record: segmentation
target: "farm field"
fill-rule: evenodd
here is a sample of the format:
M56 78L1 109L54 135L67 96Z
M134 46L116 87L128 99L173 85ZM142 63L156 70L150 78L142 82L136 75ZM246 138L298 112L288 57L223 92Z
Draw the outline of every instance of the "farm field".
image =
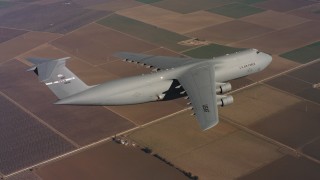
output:
M184 179L196 178L206 180L215 179L320 179L319 168L320 91L319 87L320 51L319 47L320 37L320 2L311 0L115 0L76 0L72 1L56 0L0 1L0 115L0 179L8 180L89 179ZM142 64L128 63L113 55L122 51L152 55L194 58L212 58L240 51L249 48L254 48L271 55L274 60L264 71L230 81L232 89L228 94L234 96L234 103L225 107L219 107L219 125L202 132L186 97L168 101L122 106L75 106L54 104L58 99L45 85L39 81L33 72L25 72L33 65L25 59L31 57L55 59L69 57L65 65L80 79L90 86L121 78L156 73ZM124 141L118 145L112 141L118 138ZM174 80L173 88L179 85L179 80ZM181 86L177 91L183 90Z

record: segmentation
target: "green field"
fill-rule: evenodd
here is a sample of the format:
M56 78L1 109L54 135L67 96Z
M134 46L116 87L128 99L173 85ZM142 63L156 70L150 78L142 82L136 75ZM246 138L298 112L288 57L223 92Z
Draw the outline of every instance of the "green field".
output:
M252 4L267 1L265 0L234 0L237 2L248 4Z
M142 3L149 4L161 1L163 0L135 0Z
M218 2L219 3L227 3L232 0L162 0L162 1L152 4L154 6L172 11L184 14L195 12L200 10L204 10L209 9L216 6Z
M243 49L231 47L215 44L209 44L211 45L204 46L187 51L183 52L185 55L196 58L209 58L221 56L223 55L233 53L241 50Z
M145 23L129 18L122 16L114 14L97 22L98 23L105 26L115 29L122 32L144 40L160 46L161 46L177 51L182 51L189 48L191 47L180 45L179 46L178 42L183 41L189 39L188 37L180 35L176 33L165 30L155 26L149 25Z
M265 10L251 6L241 3L232 3L234 4L230 4L223 6L210 9L207 11L211 12L226 16L234 18L239 18L254 14L259 13L265 11Z
M3 8L9 7L10 6L14 4L12 2L0 1L0 9Z
M303 47L302 47L280 55L282 57L292 60L296 62L302 63L306 63L314 60L320 58L320 41L317 42Z
M316 10L314 11L313 12L313 13L320 14L320 10Z

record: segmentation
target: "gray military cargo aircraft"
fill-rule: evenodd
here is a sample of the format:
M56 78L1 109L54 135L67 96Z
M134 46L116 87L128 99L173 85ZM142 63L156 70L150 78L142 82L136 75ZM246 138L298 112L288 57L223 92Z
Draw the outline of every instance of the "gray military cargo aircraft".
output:
M40 81L46 84L49 88L59 99L55 104L82 105L125 105L143 103L162 100L169 100L184 96L190 100L191 107L203 131L216 125L219 122L217 106L224 106L233 103L233 97L230 95L222 95L231 90L231 84L226 81L249 75L260 71L267 67L272 61L272 56L254 49L248 49L246 50L223 56L210 59L181 58L149 55L125 52L121 52L114 55L126 61L144 65L150 68L155 68L155 72L148 74L114 80L101 84L92 86L88 86L66 67L66 61L69 57L58 59L26 58L35 65L27 71L33 71L37 74Z

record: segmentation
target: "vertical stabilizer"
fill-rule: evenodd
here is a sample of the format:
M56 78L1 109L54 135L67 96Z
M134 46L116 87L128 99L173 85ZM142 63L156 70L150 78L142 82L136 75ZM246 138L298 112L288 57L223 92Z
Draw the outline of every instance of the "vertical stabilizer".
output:
M52 60L54 59L31 58L26 59L35 65L27 70L30 71L34 71L35 74L37 74L39 81L45 83L49 88L58 98L58 99L62 99L71 95L76 94L83 91L88 89L89 87L65 66L66 64L66 60L70 58L69 57L58 59Z

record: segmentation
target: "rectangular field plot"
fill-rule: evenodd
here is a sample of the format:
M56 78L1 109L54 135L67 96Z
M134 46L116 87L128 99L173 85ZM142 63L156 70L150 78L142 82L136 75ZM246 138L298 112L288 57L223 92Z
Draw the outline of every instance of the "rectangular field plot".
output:
M163 1L161 0L135 0L142 3L150 4L153 3L160 1Z
M8 177L6 177L6 180L43 180L40 177L33 172L31 171L26 171L19 173L15 175Z
M319 127L320 129L320 120L319 118L320 106L313 103L307 102L301 102L296 104L270 116L251 126L252 129L268 137L278 141L293 148L299 148L306 144L307 144L315 138L320 136Z
M239 18L254 14L259 13L264 11L264 9L262 9L248 5L240 3L234 3L232 4L228 4L224 6L217 7L207 10L210 12L215 13L229 17L234 18Z
M173 50L180 51L190 48L186 46L180 45L177 43L188 39L188 37L183 36L157 27L146 24L142 22L131 19L123 16L117 15L111 15L106 18L99 21L98 22L98 23L103 25L117 30L144 40L150 42L159 46L163 46Z
M227 118L238 123L246 126L257 123L259 121L276 113L284 110L292 105L299 103L301 100L295 97L279 91L267 86L261 85L256 85L258 86L251 87L240 91L233 94L235 101L231 106L227 106L219 109L219 115L222 117Z
M292 72L288 73L289 76L294 76L292 77L297 78L310 83L313 84L319 83L320 79L319 81L320 71L319 72L320 67L320 63L319 61L315 63L313 63L305 67L299 69Z
M301 23L306 22L309 20L298 16L288 14L274 11L269 10L252 16L247 16L243 18L241 18L241 20L255 24L273 29L278 30L290 27L301 24ZM274 20L277 19L276 21Z
M34 32L28 32L8 41L1 43L0 44L0 62L1 62L12 59L13 58L36 47L47 42L57 38L61 35L59 35L50 33Z
M311 84L305 82L297 79L295 78L290 77L292 76L283 75L265 82L267 84L287 92L294 94L301 92L306 89L311 87Z
M320 15L319 17L320 9L320 4L318 3L316 4L311 5L313 6L307 6L303 8L295 9L297 10L290 11L290 14L292 14L309 19L314 20L320 20Z
M265 1L267 0L234 0L237 2L248 4L253 4Z
M100 65L112 61L116 59L113 54L119 51L139 52L137 53L153 50L151 49L157 48L157 46L132 37L124 34L118 31L94 23L79 29L67 35L52 42L52 46L53 45L77 57L78 57L92 65ZM140 34L143 34L141 30Z
M320 39L320 33L318 33L320 30L320 23L313 21L308 21L308 22L295 26L270 33L257 37L241 41L242 42L231 43L230 45L238 47L254 47L262 51L272 54L281 54L311 43Z
M186 109L186 111L170 117L146 127L133 132L128 137L141 145L151 148L154 152L159 154L163 157L169 160L172 160L186 153L191 152L199 147L201 147L213 141L215 141L232 133L238 129L223 121L222 121L216 126L206 131L201 131L201 130L194 116L191 116L192 111Z
M181 34L204 28L212 25L222 23L233 19L227 17L205 11L199 11L191 13L186 14L182 14L160 8L150 5L146 5L144 6L140 6L126 9L121 11L117 11L117 14L140 21L171 31Z
M280 179L300 180L302 179L315 180L319 179L320 175L320 168L319 164L311 161L303 157L295 158L291 156L288 155L286 156L258 169L258 170L252 172L237 179L242 180L257 180L257 179L261 180Z
M21 30L17 30L5 28L3 28L1 26L0 31L0 43L7 41L11 39L27 32L28 31Z
M66 140L43 125L34 118L20 109L3 96L0 96L0 140L1 144L0 149L0 172L4 174L8 174L39 162L53 157L60 154L70 151L75 148L73 145Z
M213 7L220 6L225 4L230 3L230 0L222 0L224 1L218 0L213 0L215 1L209 0L164 0L151 4L154 6L158 7L172 11L180 13L185 14L191 13L196 11L209 9Z
M320 58L320 41L317 42L303 47L302 47L280 55L280 56L297 62L302 63L306 63L316 59Z
M316 140L310 143L303 147L302 152L319 160L320 160L320 137L317 137Z
M90 1L86 0L76 0L73 2L83 7L98 5L102 3L105 3L106 1L106 0L91 0ZM109 1L111 0L107 0L108 1Z
M108 14L108 11L98 11L86 9L81 8L79 5L73 4L69 4L58 2L54 3L41 5L30 5L20 9L11 11L4 14L0 15L0 26L11 27L21 29L26 29L31 30L52 32L61 33L66 33L78 28L84 25L94 21ZM20 17L23 13L23 18Z
M320 104L320 90L319 88L315 88L311 87L307 89L306 89L301 92L297 93L297 95L306 99L317 103Z
M143 4L135 0L117 0L115 1L109 1L95 5L88 7L86 7L86 8L98 10L111 11L113 12L116 11L133 7L142 5Z
M291 11L295 9L298 9L303 7L304 6L310 5L316 3L316 2L309 1L303 0L280 0L282 1L276 0L269 0L260 3L254 4L255 6L267 9L269 9L282 12Z
M173 160L173 163L184 169L193 173L199 175L200 179L235 179L238 177L253 171L253 170L273 161L283 156L278 150L278 147L242 131L237 131L217 140L196 148L192 151L183 154Z
M0 9L4 9L8 7L12 6L16 3L13 2L7 1L0 1Z
M318 76L319 78L320 71L319 73L320 63L314 63L312 64L307 66L291 72L287 74L270 80L265 83L267 84L296 95L308 100L318 103L320 103L320 89L315 87L314 86L320 82Z
M257 25L245 22L236 20L208 27L194 32L188 33L188 35L198 38L211 41L212 42L220 44L226 44L234 42L239 41L261 35L269 32L273 30L271 29Z
M187 51L186 51L182 53L186 55L195 58L211 58L221 56L232 53L242 50L242 48L235 48L221 45L215 44L209 44L211 45L204 46Z
M47 180L68 179L98 180L99 179L135 179L144 180L157 179L162 180L166 179L183 180L187 180L188 178L174 168L166 164L149 154L145 153L138 148L128 147L113 142L110 142L94 147L61 160L38 168L35 173L39 175L43 179Z

